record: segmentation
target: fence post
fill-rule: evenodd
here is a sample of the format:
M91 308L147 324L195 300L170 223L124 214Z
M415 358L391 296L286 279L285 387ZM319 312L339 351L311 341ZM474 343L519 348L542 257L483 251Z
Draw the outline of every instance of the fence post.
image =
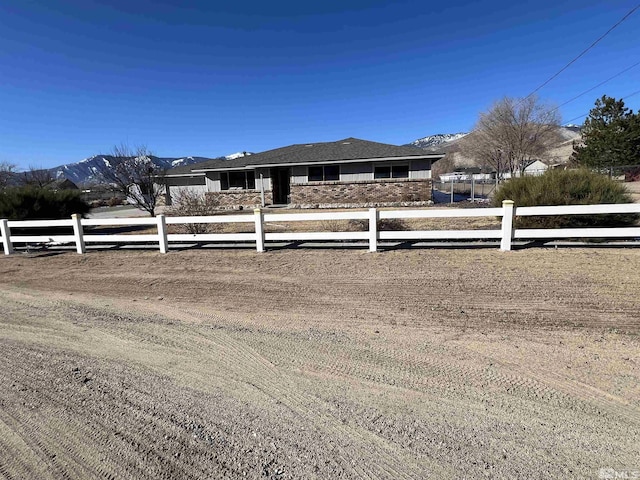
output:
M260 185L261 203L261 207L264 207L265 205L265 201L264 182L264 177L262 173L260 175Z
M75 239L76 246L76 250L78 254L84 254L86 251L85 244L83 236L83 228L81 222L81 216L78 214L74 214L70 217L72 218L74 235Z
M265 242L264 219L264 214L260 208L254 209L255 223L256 244L256 248L257 252L265 252Z
M510 251L512 248L512 243L514 232L514 223L515 215L514 202L511 200L504 200L502 203L503 208L501 245L500 248L503 251Z
M157 216L157 226L159 241L159 245L160 253L164 254L168 252L168 242L167 229L165 217L163 214Z
M369 252L377 252L378 228L379 213L376 208L370 208L369 211Z
M7 219L0 219L0 234L2 238L4 253L5 255L9 255L14 252L13 247L10 236L11 235L10 230Z
M450 203L453 204L454 202L454 179L452 175L451 180L451 186L450 199Z

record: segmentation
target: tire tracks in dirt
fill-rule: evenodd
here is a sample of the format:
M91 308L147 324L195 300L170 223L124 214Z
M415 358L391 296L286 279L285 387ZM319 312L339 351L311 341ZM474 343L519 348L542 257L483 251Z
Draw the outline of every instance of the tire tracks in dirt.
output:
M125 318L125 321L95 323L93 329L104 330L110 335L118 339L121 335L122 326L126 327L127 340L140 340L141 345L150 344L156 349L172 348L202 359L205 365L216 364L225 371L232 372L238 377L306 419L307 423L324 436L328 436L342 459L340 463L352 477L369 478L414 478L425 474L424 463L404 453L389 442L367 430L343 424L330 416L320 413L314 405L319 399L298 390L294 382L253 350L236 341L218 329L209 329L204 333L201 328L193 332L188 329L174 327L162 334L157 330L149 337L148 321L143 324L144 329L136 330L140 324L126 321L127 312L120 315L114 315L114 319ZM97 311L83 305L78 311L78 304L58 301L57 308L65 308L64 316L75 311L76 316L86 316ZM362 455L369 457L370 461L362 461ZM430 465L431 470L438 469L438 465ZM202 374L201 379L206 378L203 372L194 372ZM43 450L47 445L39 445ZM361 446L354 450L353 445Z
M322 445L333 450L344 475L354 478L418 478L429 472L451 477L453 473L442 460L403 449L396 441L374 430L369 422L351 422L348 415L336 416L315 382L339 380L355 386L381 389L391 395L400 388L439 400L453 412L467 404L470 419L482 416L482 406L493 402L489 412L517 423L527 412L535 419L566 420L601 449L615 427L627 424L621 431L631 435L630 439L617 441L627 459L633 451L633 437L638 438L638 411L623 398L553 371L523 365L468 350L406 340L396 341L387 327L394 318L386 311L374 312L379 323L357 318L336 337L327 330L325 319L344 315L330 288L315 304L312 292L306 298L303 308L293 307L294 294L271 301L277 307L270 318L243 310L241 302L233 311L212 307L173 306L161 301L138 301L132 304L130 297L114 298L48 293L41 299L21 290L0 294L14 309L29 312L30 320L24 324L7 322L5 328L11 338L116 360L133 363L182 380L184 385L211 390L226 382L231 390L243 383L242 393L250 393L252 403L270 400L291 412L291 419L299 418L323 439ZM392 284L386 292L398 305L409 304L396 321L412 320L425 305L436 306L427 322L417 322L412 332L427 339L440 307L448 325L473 326L477 319L501 311L520 316L519 325L537 318L538 325L558 325L556 318L572 302L543 306L543 302L526 302L517 306L510 298L496 306L476 301L464 302L465 315L459 313L462 302L439 302L437 290L429 299L409 300L410 295L402 293L402 284ZM586 316L586 321L602 327L609 315L620 314L609 322L632 327L636 321L631 311L600 305L604 310ZM359 286L367 291L364 299L353 298L342 303L364 318L372 308L366 302L380 287L368 287L363 280ZM593 459L577 461L562 449L553 460L585 472L585 466L593 466ZM148 437L144 433L128 432L132 446ZM70 423L88 443L97 443L80 426ZM602 432L602 439L592 435L597 426L605 426L608 420L613 426ZM62 457L76 455L73 444L60 451ZM565 320L569 324L581 322L579 311ZM59 432L63 424L52 422L46 432ZM530 454L543 462L545 452L537 449ZM320 307L325 310L313 316L300 313ZM310 324L291 328L297 318ZM276 325L273 317L282 313L282 326ZM183 471L196 476L198 471L182 466ZM241 292L234 292L237 302L245 300ZM378 338L370 331L381 324ZM538 428L531 435L539 435L547 430ZM318 335L311 341L305 341L305 335ZM35 337L38 332L47 332L43 338ZM268 289L275 296L278 287ZM51 414L67 418L56 410ZM46 434L34 429L34 436ZM198 427L193 432L201 439ZM109 352L109 341L115 348Z
M347 426L328 415L319 414L319 410L312 406L319 400L298 390L296 385L274 365L247 345L232 338L220 329L196 330L182 328L170 330L171 339L167 341L167 336L159 336L153 339L158 345L163 345L165 341L172 347L188 349L190 354L195 353L203 357L211 357L214 362L223 364L228 371L233 371L240 378L250 378L250 385L303 416L318 430L332 437L340 452L341 464L355 476L363 478L414 478L424 473L420 463L413 458L405 455L372 432ZM351 438L357 439L357 443L368 446L371 462L358 462L359 458L352 455L347 447ZM174 310L166 318L184 321L192 321L194 313ZM168 309L163 307L157 309L160 314L167 315ZM148 334L146 329L138 333L139 338L143 338ZM70 304L66 303L66 308L73 308ZM219 322L222 317L215 316Z
M451 355L426 356L407 351L370 345L363 349L353 341L346 345L324 343L321 357L297 338L285 338L281 336L266 344L278 345L277 352L269 351L269 357L281 361L284 356L297 360L299 367L310 367L325 374L347 378L357 378L377 385L384 384L425 392L436 389L444 396L459 400L462 395L477 402L477 389L489 388L505 391L510 395L584 413L586 407L593 415L604 410L612 421L631 421L638 427L638 411L624 400L599 390L550 372L536 372L493 359L486 359L494 364L490 368L468 365L475 360L472 355L457 353L456 363L451 362ZM152 306L137 304L155 314L193 324L195 318L200 323L215 325L215 346L208 343L198 345L198 349L203 355L212 350L227 349L228 368L236 365L245 370L250 369L253 377L266 380L253 383L259 389L304 415L313 416L312 412L301 407L314 400L306 396L294 395L295 389L290 387L270 361L244 341L243 335L234 335L233 329L228 334L220 324L229 325L224 316L181 307L177 308L156 304ZM249 332L248 337L268 337L269 331L250 331L243 326L238 332ZM339 428L336 434L353 436L354 432ZM393 374L389 377L397 381L385 381L384 374L390 368ZM400 474L389 470L371 474L378 475ZM393 462L383 454L376 452L383 461ZM444 382L455 387L442 389ZM193 338L185 338L186 344L193 343ZM208 332L204 339L212 340ZM285 385L283 389L274 386ZM346 358L343 351L349 352ZM441 360L443 356L449 360Z
M442 352L436 355L427 355L407 350L400 350L370 343L364 346L353 341L346 345L325 342L321 353L307 346L301 334L288 337L278 336L272 344L278 343L277 350L270 352L274 357L288 357L290 363L295 363L300 367L310 367L328 374L349 377L421 391L442 387L442 379L455 380L454 385L464 386L463 391L457 390L456 396L471 388L490 388L508 392L518 390L519 394L538 401L560 402L571 409L577 399L586 401L596 409L608 412L612 419L621 417L640 426L640 410L625 399L608 393L597 388L548 370L531 370L518 365L487 357L485 365L478 365L477 355L472 352L456 352L457 357L464 355L464 362L459 358L453 364L451 352ZM191 323L194 318L216 324L224 320L222 316L182 306L178 309L156 305L151 308L153 312ZM265 336L274 333L258 323L257 328L253 332ZM393 372L387 379L384 374L391 368ZM236 343L236 348L247 348L245 344ZM577 409L584 409L584 405L579 405ZM344 352L349 352L347 359Z

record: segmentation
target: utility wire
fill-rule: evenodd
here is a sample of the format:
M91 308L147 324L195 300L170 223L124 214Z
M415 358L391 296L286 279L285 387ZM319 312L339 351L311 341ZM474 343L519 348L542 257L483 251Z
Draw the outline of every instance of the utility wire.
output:
M640 61L623 70L605 80L593 87L575 96L551 110L554 111L571 102L594 90L599 87L605 84L630 70L639 65L640 65Z
M591 112L588 112L588 113L580 115L565 122L564 123L565 126L573 121L581 118L586 116ZM640 94L640 90L638 90L634 92L621 98L621 100L624 100L629 98L638 94Z
M525 97L524 100L529 98L549 83L580 58L584 55L598 43L603 39L612 31L622 23L637 10L640 8L640 4L638 4L621 19L602 35L597 39L589 46L556 73L539 86Z

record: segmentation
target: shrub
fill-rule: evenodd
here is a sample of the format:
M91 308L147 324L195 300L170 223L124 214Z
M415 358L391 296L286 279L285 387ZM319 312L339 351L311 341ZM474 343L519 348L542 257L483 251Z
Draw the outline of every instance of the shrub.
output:
M99 200L93 200L89 202L90 207L92 208L96 208L103 207L107 206L107 201L102 199L97 199Z
M401 219L379 219L377 223L377 230L380 231L409 230L409 229L405 221ZM369 220L349 220L348 231L369 231Z
M405 220L397 218L393 218L389 219L382 219L378 220L377 229L380 231L388 231L405 230L409 230Z
M628 182L633 182L640 181L640 166L636 166L638 167L632 167L626 170L625 173L625 181Z
M213 196L194 192L189 190L182 190L174 197L172 206L166 210L167 215L174 216L203 216L214 215L218 207L218 203ZM185 233L194 234L210 233L216 230L219 225L215 224L194 223L190 224L177 225L178 229Z
M493 199L494 206L501 206L503 200L509 199L514 201L516 206L573 205L624 203L631 203L632 199L624 186L606 176L583 169L575 170L549 170L542 175L533 177L529 176L514 178L503 183L497 191ZM599 226L604 227L633 225L639 217L634 214L616 214L614 215L570 215L527 217L517 217L515 226L523 228L543 228L586 227Z
M115 197L110 197L106 202L106 206L113 207L121 205L123 205L124 201L122 198L114 196Z
M321 222L322 228L323 231L336 232L342 232L349 231L349 222L342 220L326 220Z
M61 219L68 218L74 213L84 215L89 212L90 206L81 198L79 190L63 190L57 191L48 189L29 187L21 187L19 188L10 188L0 192L0 218L5 218L13 220L40 219Z

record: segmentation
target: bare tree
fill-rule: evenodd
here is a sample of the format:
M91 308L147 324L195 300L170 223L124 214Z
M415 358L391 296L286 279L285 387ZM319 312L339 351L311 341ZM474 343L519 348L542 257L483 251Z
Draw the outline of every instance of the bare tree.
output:
M23 172L19 180L19 183L24 186L39 188L44 188L48 187L55 182L55 178L49 169L47 169L30 166L28 171Z
M557 109L549 105L541 103L536 96L523 99L514 99L506 97L495 103L489 111L481 113L478 121L465 147L465 154L474 158L481 163L492 166L501 177L505 172L522 174L528 164L544 155L559 139L560 116Z
M15 164L5 161L0 161L0 191L15 183L17 175L16 171L17 167Z
M147 212L152 216L155 216L155 211L160 199L164 194L165 189L164 180L165 171L153 163L151 153L144 145L133 148L124 143L114 147L108 161L103 164L99 169L98 175L103 181L112 185L118 191L126 195L127 199L138 208Z

